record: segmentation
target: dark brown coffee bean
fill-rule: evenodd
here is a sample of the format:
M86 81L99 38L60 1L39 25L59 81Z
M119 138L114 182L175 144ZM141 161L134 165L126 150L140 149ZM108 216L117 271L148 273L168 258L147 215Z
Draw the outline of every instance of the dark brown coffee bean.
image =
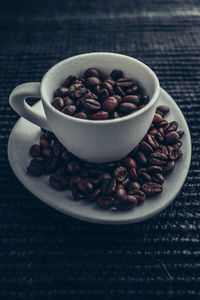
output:
M33 164L29 163L31 164L27 167L27 171L31 174L35 176L41 176L43 173L43 166L38 164Z
M120 210L128 210L134 208L136 205L137 207L137 198L131 195L125 195L124 197L115 203L116 208Z
M47 147L45 148L43 148L42 153L43 156L47 158L49 158L53 156L53 152L51 148Z
M104 111L100 111L92 115L92 118L95 120L107 120L109 116L108 112Z
M57 171L59 166L58 159L59 158L53 157L51 158L49 158L45 164L44 167L44 173L47 174L53 173Z
M63 113L71 116L74 115L77 109L75 105L67 105L69 106L65 106L62 110Z
M63 86L69 87L70 86L75 82L76 78L77 77L73 75L69 75L65 80L63 84Z
M156 113L160 114L163 118L164 117L164 113L160 111L157 109L156 108Z
M178 127L178 123L175 121L171 122L170 122L168 127L166 127L166 131L169 132L176 131Z
M120 96L123 97L125 96L125 93L120 86L116 86L115 89L115 93Z
M77 185L77 189L78 189L80 193L86 195L92 192L93 188L93 186L91 180L89 178L85 178L85 179L78 181Z
M163 154L165 153L159 152L155 152L153 153L148 157L148 161L150 165L164 166L167 162L167 155Z
M163 119L161 122L155 124L156 127L159 128L166 128L164 127L168 126L169 122L168 124L168 121Z
M133 86L133 84L134 84L132 79L128 78L118 78L116 83L117 83L118 86L122 88L127 88L127 89Z
M50 145L49 141L48 141L44 139L40 139L40 146L43 148L48 148Z
M184 136L184 131L179 130L180 131L177 131L178 136L179 134L179 138L182 138L183 134Z
M137 161L139 164L139 165L143 166L147 165L147 159L144 153L140 151L137 151L136 156Z
M150 146L154 149L158 149L157 148L159 145L154 136L150 134L146 134L145 139Z
M173 171L174 167L175 169L175 162L173 161L169 161L165 167L163 171L164 173L165 174L170 172Z
M70 95L73 99L77 99L85 95L85 93L86 95L88 91L85 87L80 81L79 83L75 83L72 85L71 86L69 89L70 93Z
M114 198L118 200L122 199L126 194L126 190L123 188L117 188L114 193Z
M69 152L65 150L61 152L61 159L64 163L68 163L71 159L71 156Z
M178 159L178 158L182 157L182 151L177 147L172 147L172 149L173 150L169 151L169 157L168 155L169 159L174 160Z
M103 109L108 112L111 113L112 113L116 110L118 106L118 102L117 99L112 96L110 97L109 97L106 99L104 101L102 105Z
M106 89L109 93L109 95L113 95L114 89L113 91L113 86L108 82L104 82L102 85L102 87Z
M111 177L110 173L106 172L101 174L100 173L99 177L98 177L100 182L102 182L107 179L110 179Z
M115 169L113 174L115 179L116 179L117 182L124 182L126 180L128 173L126 169L127 168L121 167L119 167Z
M145 168L140 168L142 169L137 170L137 173L139 181L142 183L146 182L151 181L151 176L147 173Z
M78 190L77 185L74 185L72 189L72 193L74 200L81 200L85 198L85 195L79 191L79 188Z
M96 87L96 86L101 84L101 80L97 77L94 76L87 78L86 83L88 87L92 88Z
M135 168L131 168L129 171L129 174L128 172L130 180L135 181L133 180L137 180L137 176L138 178L137 173L137 172Z
M123 72L120 70L119 70L116 69L112 71L110 75L114 80L118 80L119 78L123 78Z
M116 111L116 112L113 113L113 118L116 118L114 119L119 118L122 116L122 115Z
M87 200L92 202L96 200L99 196L101 192L101 191L99 188L95 190L91 193L87 195Z
M173 144L173 147L176 148L181 148L182 144L182 142L180 141L176 142L178 143Z
M32 157L36 157L40 156L42 151L41 152L41 147L42 146L35 144L31 146L29 152Z
M69 89L66 87L61 87L57 89L56 90L56 96L64 97L68 95L69 95Z
M70 176L69 182L70 188L71 188L76 185L80 180L81 182L81 177L77 175L73 175L75 176Z
M125 167L129 169L134 168L138 169L137 168L137 165L136 160L130 157L126 157L122 159L122 163Z
M120 111L121 112L125 114L128 114L129 113L137 110L137 106L135 104L126 102L122 102L120 105L119 109Z
M158 106L157 109L158 110L165 114L169 112L169 107L164 105L160 105L162 106Z
M59 143L55 143L53 147L53 152L56 157L60 157L61 155L61 144Z
M74 103L72 99L68 96L67 96L63 98L64 102L65 107L66 106L71 105Z
M114 94L113 96L116 100L117 99L119 105L122 101L122 97L119 95Z
M151 135L154 135L158 132L156 128L151 128L149 131L150 136Z
M161 144L160 146L159 144L159 147L157 149L158 152L162 152L163 154L168 155L168 151L167 147Z
M30 161L31 166L32 165L37 165L44 166L45 162L46 164L47 159L43 157L37 157L35 158Z
M150 99L149 100L149 96L145 95L141 97L141 103L145 104L144 105L148 104Z
M86 78L91 77L101 77L100 71L98 69L94 68L90 68L86 70L84 74Z
M52 104L57 110L61 111L64 106L64 102L63 98L59 97L55 97L53 100Z
M153 196L162 192L163 189L161 185L153 182L149 182L142 185L142 191L148 196Z
M115 190L120 189L124 189L125 188L123 184L118 184L117 183L116 188Z
M159 132L157 132L154 136L156 140L157 141L159 142L157 143L163 143L164 142L164 138L162 134Z
M55 174L49 177L49 182L52 187L57 190L63 190L67 188L68 184L68 178L59 174Z
M92 112L96 112L96 111L100 110L101 106L100 102L97 102L99 101L92 99L87 99L89 98L85 99L83 102L83 105L85 109Z
M113 86L117 85L116 84L115 80L110 76L108 75L106 76L104 76L104 80L103 78L104 82L108 82Z
M162 174L160 173L155 173L152 177L152 182L154 182L162 185L164 182L164 178Z
M59 163L59 167L57 171L55 172L60 175L67 176L67 170L65 166L60 166L60 165Z
M84 112L79 112L75 114L74 117L82 119L87 119L87 114Z
M127 190L130 191L137 189L138 191L141 187L141 185L136 181L129 181L127 185Z
M67 166L67 170L70 175L74 175L79 173L80 169L80 164L76 161L72 161L68 163Z
M160 123L163 119L163 118L160 114L156 113L154 116L153 123Z
M137 95L128 95L124 97L123 96L122 102L134 103L134 104L138 105L140 101L140 97Z
M108 90L104 88L102 88L98 89L98 92L97 92L99 96L101 99L102 100L103 100L109 97L109 91Z
M176 131L172 131L168 132L165 136L165 139L167 143L171 145L177 143L179 139L179 136Z
M115 179L111 178L107 178L109 179L105 179L101 181L101 188L102 194L106 196L111 194L112 193L113 193L116 187L116 183Z
M146 169L149 174L162 173L163 170L161 166L151 166Z
M131 191L127 193L130 195L134 196L137 200L138 204L140 204L144 202L146 198L146 197L145 193L140 190L136 189L133 189L135 190L131 190Z
M141 150L148 154L153 152L154 151L152 147L145 141L142 141L139 146Z
M97 198L97 202L98 206L104 209L108 209L112 207L114 203L114 198L110 196L99 196L101 197Z

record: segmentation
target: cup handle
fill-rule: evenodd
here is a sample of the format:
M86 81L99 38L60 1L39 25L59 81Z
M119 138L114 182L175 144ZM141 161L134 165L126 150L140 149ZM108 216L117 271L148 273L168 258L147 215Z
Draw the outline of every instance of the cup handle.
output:
M10 95L9 100L9 102L12 108L20 115L29 121L40 127L50 131L52 131L47 122L46 116L45 115L43 111L43 114L42 114L35 112L33 108L26 102L26 98L29 97L39 97L40 99L40 82L30 82L19 85L15 88L14 89Z

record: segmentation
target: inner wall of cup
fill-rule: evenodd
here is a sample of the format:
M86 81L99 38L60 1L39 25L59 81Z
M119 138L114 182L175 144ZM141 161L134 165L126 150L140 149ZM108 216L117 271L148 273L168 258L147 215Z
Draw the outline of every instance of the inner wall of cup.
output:
M143 89L145 94L149 96L151 99L155 92L156 87L154 78L151 71L144 65L138 61L128 57L116 54L102 53L94 53L92 54L82 55L70 58L56 65L48 71L42 84L43 94L45 96L45 100L51 103L54 96L55 90L62 85L66 77L70 75L82 76L85 70L91 67L98 68L104 75L109 75L113 69L120 69L124 72L124 76L134 79Z

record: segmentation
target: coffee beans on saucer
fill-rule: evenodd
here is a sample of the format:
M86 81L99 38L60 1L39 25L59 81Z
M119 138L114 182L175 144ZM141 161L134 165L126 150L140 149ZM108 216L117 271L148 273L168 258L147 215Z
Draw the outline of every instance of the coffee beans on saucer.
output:
M183 156L181 149L182 143L180 140L185 132L178 130L178 124L176 121L170 122L164 119L165 114L169 112L168 106L158 106L152 124L144 138L135 149L124 158L116 162L104 164L92 164L84 161L78 158L68 151L58 140L53 133L43 130L41 135L39 144L31 145L29 154L33 157L27 169L29 173L35 176L49 175L49 184L58 191L70 189L73 197L77 201L82 200L95 203L100 207L104 209L109 209L128 210L140 205L148 198L160 194L163 190L163 186L166 175L173 171L176 161ZM85 74L86 78L90 78L91 74L98 74L96 69L89 69ZM112 80L116 79L121 73L116 70L112 72ZM129 84L128 80L121 81L121 84ZM70 77L67 82L72 82L74 77ZM94 84L96 79L92 79L90 84Z
M78 78L73 75L68 76L64 81L62 86L56 89L54 98L52 104L56 109L70 116L77 118L93 120L105 120L119 118L137 111L145 106L149 101L149 97L143 93L142 87L131 78L126 78L121 70L113 70L110 75L105 75L95 68L89 68L84 72L84 76Z

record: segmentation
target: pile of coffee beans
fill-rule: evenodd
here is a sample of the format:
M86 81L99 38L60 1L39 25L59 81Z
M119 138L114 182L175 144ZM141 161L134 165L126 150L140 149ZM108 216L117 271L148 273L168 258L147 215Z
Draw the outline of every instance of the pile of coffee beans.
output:
M143 94L142 88L131 78L125 78L121 70L113 70L110 75L106 76L101 73L100 71L95 68L89 68L84 73L84 77L78 78L73 75L68 76L61 87L57 88L52 104L57 109L65 114L78 118L94 120L103 120L119 118L143 108L149 101L149 97Z
M131 153L121 160L113 163L101 164L92 164L81 160L68 151L57 139L53 133L43 130L40 139L40 143L32 145L30 149L30 154L33 158L30 163L27 169L30 174L37 176L44 174L52 174L49 178L49 183L54 189L59 190L71 189L74 199L95 202L103 209L114 208L121 210L128 210L144 202L146 198L161 193L163 189L164 176L174 169L176 160L183 156L181 149L182 143L180 140L184 132L178 129L178 124L176 121L170 122L164 119L164 115L169 112L168 106L159 106L156 111L152 124L144 138L136 148Z

